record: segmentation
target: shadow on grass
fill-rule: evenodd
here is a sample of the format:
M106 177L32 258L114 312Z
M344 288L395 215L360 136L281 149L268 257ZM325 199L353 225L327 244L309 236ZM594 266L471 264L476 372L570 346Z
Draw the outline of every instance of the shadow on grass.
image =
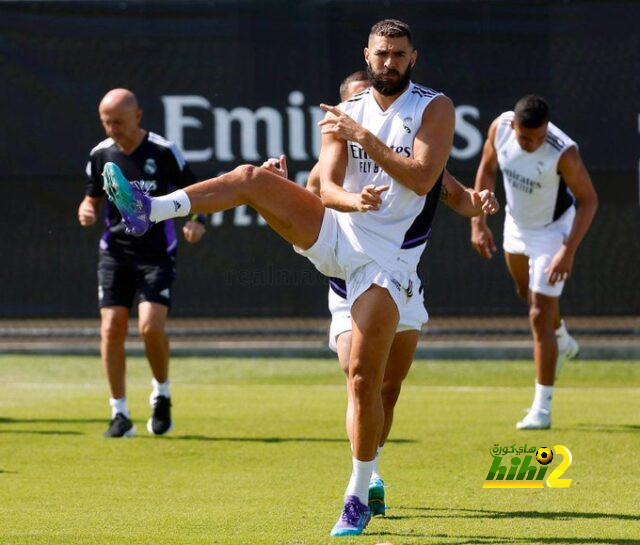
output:
M0 417L0 424L13 424L18 423L25 424L36 423L73 424L88 424L109 422L107 418L98 419L84 418L86 419L76 418L20 418Z
M640 431L640 424L579 424L575 427L566 429L573 431L582 431L605 432L624 432L631 433Z
M85 434L77 431L48 430L26 430L5 429L0 430L0 434L11 435L9 434L40 435L57 435L76 436L83 435Z
M177 441L184 441L239 442L277 443L300 442L323 443L343 443L348 441L347 438L330 438L308 437L236 437L193 435L184 435L180 436L167 436L162 439ZM388 439L387 443L403 444L410 443L415 443L418 441L411 439ZM140 438L152 439L157 440L157 437L145 436L140 436Z
M376 534L369 534L380 536L384 538L402 537L413 538L430 538L430 542L454 545L492 544L502 545L515 544L528 544L532 543L541 544L563 544L572 545L587 544L638 545L640 541L632 539L586 537L535 537L531 536L523 537L516 537L471 535L467 536L462 535L436 534L403 533L381 532Z
M386 519L394 519L429 518L463 518L486 519L539 519L568 521L574 519L596 519L601 518L628 521L638 521L638 515L628 514L590 512L552 511L547 512L533 511L502 511L475 509L455 509L420 507L395 507L394 510L407 511L415 511L428 512L422 515L395 515L387 516Z

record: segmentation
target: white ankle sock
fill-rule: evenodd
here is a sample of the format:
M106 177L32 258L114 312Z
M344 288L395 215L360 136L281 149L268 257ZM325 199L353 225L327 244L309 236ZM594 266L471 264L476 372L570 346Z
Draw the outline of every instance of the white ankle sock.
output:
M129 410L127 405L127 401L126 397L116 399L110 397L109 401L112 411L112 418L114 418L117 413L121 413L128 418L130 418Z
M345 496L356 495L363 505L368 505L368 489L374 461L362 461L352 458L353 468L351 477L349 483L345 492Z
M555 330L556 337L560 338L564 338L569 336L568 330L566 328L564 320L561 320L561 323L559 328Z
M532 406L532 410L542 409L550 412L551 408L551 403L554 387L554 386L543 385L536 383L535 388L535 395L534 400Z
M378 464L379 460L383 447L384 446L379 446L376 453L376 456L373 461L374 462L372 470L371 480L376 479L381 479L381 477L378 471Z
M152 198L151 203L150 220L153 222L158 222L172 218L186 216L190 213L191 205L189 198L184 190L178 190L169 194Z
M152 400L159 396L162 396L167 398L171 398L170 391L170 382L167 378L167 381L163 383L160 383L153 377L151 382L153 389L151 396Z
M567 329L563 320L562 320L559 328L554 331L556 336L559 353L560 356L564 356L563 355L569 345L571 337Z

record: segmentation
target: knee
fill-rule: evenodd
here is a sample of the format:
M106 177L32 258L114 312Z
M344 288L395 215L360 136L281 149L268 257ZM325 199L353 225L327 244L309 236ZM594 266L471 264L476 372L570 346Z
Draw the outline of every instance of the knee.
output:
M244 164L237 167L232 171L236 179L238 184L242 186L249 186L256 181L260 168L253 165L248 164Z
M107 319L103 319L101 325L101 335L103 339L113 342L120 341L124 342L127 335L127 321L122 319L112 318Z
M377 394L379 395L379 391L377 389L376 382L373 377L355 371L351 378L351 382L354 398L361 400L366 400L372 398Z
M543 333L549 321L545 312L543 308L536 304L532 304L529 308L529 319L532 329L536 333Z
M165 334L164 328L161 326L150 321L148 322L143 322L139 324L139 332L141 337L146 341L158 340L163 338Z

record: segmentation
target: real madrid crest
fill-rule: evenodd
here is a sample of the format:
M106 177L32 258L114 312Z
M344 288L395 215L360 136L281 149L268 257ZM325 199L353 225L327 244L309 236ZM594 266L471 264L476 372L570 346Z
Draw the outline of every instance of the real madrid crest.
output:
M157 165L154 159L152 158L148 158L145 162L143 169L146 174L149 175L153 175L156 173L157 169Z

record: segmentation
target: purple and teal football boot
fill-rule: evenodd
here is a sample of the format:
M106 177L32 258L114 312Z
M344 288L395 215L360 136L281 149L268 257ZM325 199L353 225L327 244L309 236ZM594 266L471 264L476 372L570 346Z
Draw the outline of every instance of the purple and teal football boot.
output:
M118 166L110 161L104 165L103 173L104 189L109 199L119 210L126 228L126 233L135 236L141 236L148 230L152 223L150 219L151 199L138 185L127 180Z
M386 511L384 481L380 478L370 480L368 494L368 504L372 516L384 516Z
M369 507L361 503L357 497L352 495L345 498L345 503L339 519L331 531L330 535L334 537L353 536L362 534L371 517L371 513Z

